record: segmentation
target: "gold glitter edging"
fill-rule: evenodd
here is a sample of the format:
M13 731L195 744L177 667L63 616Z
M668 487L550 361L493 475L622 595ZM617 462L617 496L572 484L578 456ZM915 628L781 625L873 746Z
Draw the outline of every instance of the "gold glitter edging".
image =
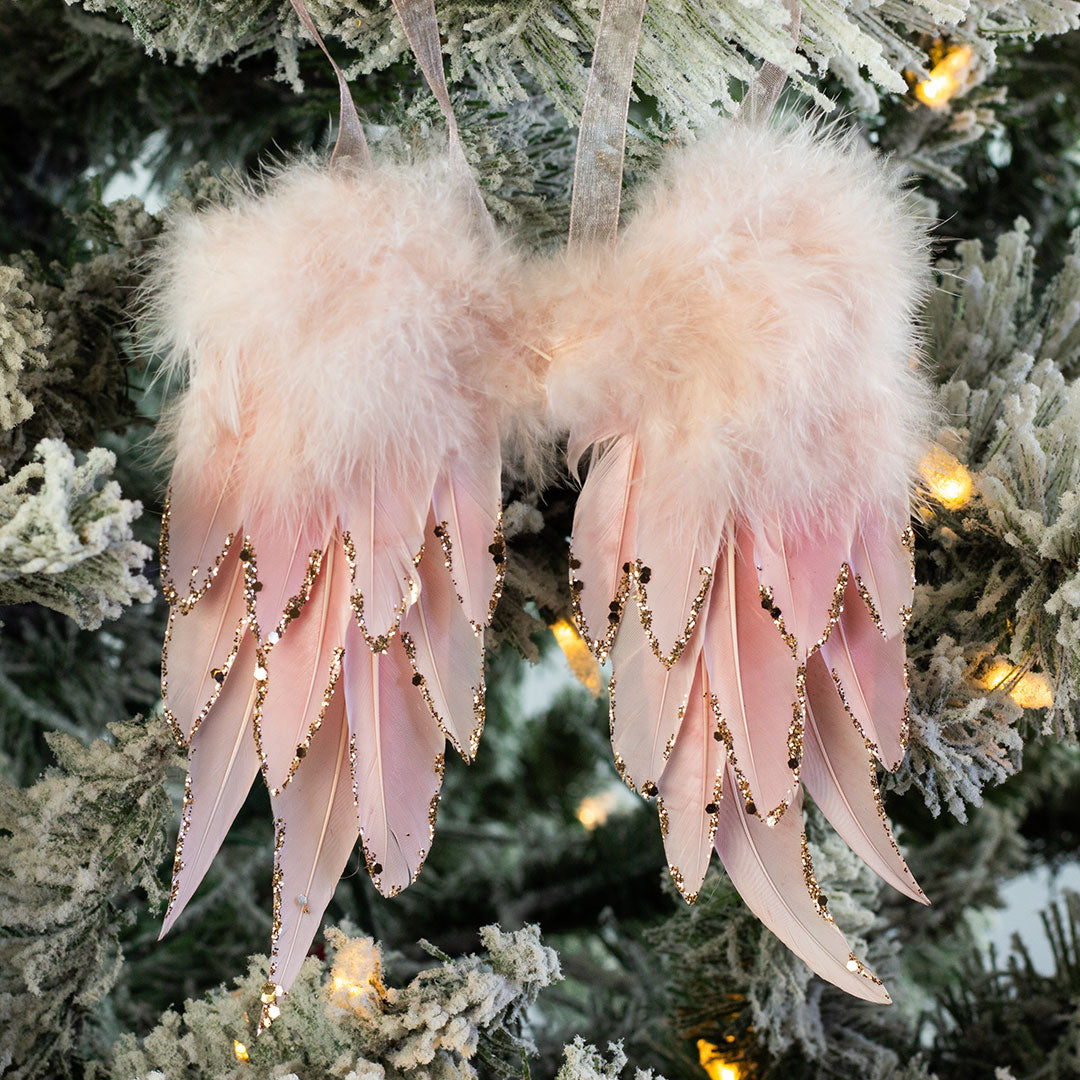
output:
M162 921L167 921L175 906L180 888L180 882L179 877L184 868L183 855L184 844L190 824L193 800L190 771L185 778L185 783L180 826L178 832L174 855L174 862L169 899L164 916Z
M729 763L746 811L771 826L777 823L790 806L790 800L784 799L775 807L763 813L757 808L749 781L739 765L730 730L720 710L716 695L709 694L709 704L717 721L717 730L724 745ZM793 717L787 733L788 768L792 775L792 789L798 786L801 772L806 713L805 667L800 665L796 673L796 696L792 706Z
M496 514L496 522L492 543L487 547L496 568L496 578L494 588L489 601L487 614L484 624L479 624L470 618L469 621L475 633L481 633L491 622L502 595L505 581L507 550L503 528L503 515L501 505ZM459 603L464 603L454 576L453 565L453 541L448 522L444 520L439 522L432 531L439 541L444 553L444 563L454 587Z
M426 676L420 671L416 661L416 648L415 643L407 632L401 632L402 645L414 673L413 682L417 687L437 725L459 755L470 765L475 758L486 719L486 681L482 676L479 685L471 688L473 707L473 726L470 733L468 750L461 746L436 708L428 687ZM477 633L474 625L473 632Z
M382 634L376 636L369 631L364 618L364 599L362 593L359 589L349 597L355 620L368 647L375 654L385 653L400 628L401 621L408 607L418 599L420 592L420 581L411 574L403 578L405 592L400 602L394 610L394 616L391 626ZM355 544L348 532L341 535L350 569L351 580L355 580L356 554ZM423 544L412 558L413 568L418 567L424 555L425 548Z
M249 616L245 613L235 629L231 646L220 666L211 672L214 687L209 698L195 716L190 733L186 731L168 705L163 706L163 717L180 747L186 749L220 695L226 680L241 646L249 621ZM171 607L169 613L163 640L161 664L161 690L163 703L168 697L168 653L172 640L173 628L177 618L184 618L187 614L178 607ZM245 571L241 563L237 568L237 576ZM235 577L231 589L237 587ZM219 672L222 677L217 679ZM226 608L229 602L226 598Z
M206 576L201 585L197 584L197 576L203 568L198 565L191 568L187 585L188 591L182 596L170 579L174 577L169 563L170 547L169 539L171 516L171 486L166 494L159 536L159 561L162 593L170 607L179 607L182 613L187 613L203 597L213 581L238 534L234 531L228 533L223 547L206 571Z
M689 615L683 630L676 638L672 650L668 653L664 652L652 630L653 613L648 605L647 584L651 577L651 569L637 559L632 567L633 585L637 600L640 621L654 655L668 670L678 661L696 627L699 614L707 596L714 574L713 568L704 566L697 568L702 583L691 605Z
M631 589L631 563L624 563L615 595L609 602L608 627L602 636L594 634L585 617L581 603L581 594L587 584L577 576L582 564L570 550L569 559L569 579L572 619L579 634L597 660L602 663L606 660L614 643Z

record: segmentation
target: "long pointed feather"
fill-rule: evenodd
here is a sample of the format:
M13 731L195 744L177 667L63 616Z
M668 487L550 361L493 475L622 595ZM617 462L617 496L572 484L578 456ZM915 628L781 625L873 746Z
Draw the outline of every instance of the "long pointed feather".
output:
M633 562L637 496L640 479L640 451L635 440L625 436L619 438L597 458L596 451L584 484L576 502L571 545L572 558L581 564L572 570L572 578L585 587L572 589L576 599L575 613L578 630L593 652L602 658L610 648L616 621L612 616L612 603L618 603L620 610L625 599L628 576L623 566Z
M698 611L708 591L723 531L721 515L713 515L691 528L681 522L679 493L660 490L656 482L650 483L646 462L638 503L634 544L642 569L636 580L639 614L659 659L668 665L677 658L697 620Z
M445 737L433 721L421 694L412 682L413 671L400 640L392 640L384 653L373 653L366 645L354 621L348 629L344 672L347 716L349 723L357 813L369 874L382 895L391 896L408 886L418 874L431 844L443 768Z
M270 980L288 990L300 968L352 851L356 850L359 832L353 799L344 693L340 689L334 694L318 732L312 738L303 776L273 797L273 810L279 826L275 857L275 902L276 926L271 957Z
M289 783L307 752L313 734L324 715L339 674L346 632L353 613L350 604L351 583L348 562L340 538L336 537L327 545L319 575L312 587L310 596L297 618L289 621L275 643L265 645L266 689L254 716L254 729L267 784L273 791Z
M886 639L875 623L854 582L849 581L845 595L843 614L821 651L824 662L832 674L847 708L875 747L879 759L891 771L898 767L904 756L907 726L906 647L902 636Z
M611 654L613 676L609 684L610 727L617 768L625 780L647 795L660 778L675 741L683 709L690 693L703 640L701 624L706 620L709 600L707 596L698 621L680 658L669 668L658 662L652 651L653 647L638 618L625 619L619 629Z
M710 691L704 660L699 657L695 669L695 675L674 747L660 780L658 801L666 854L673 879L682 896L690 903L694 902L707 871L718 820L723 771L726 763L726 749L718 737L718 727L711 703Z
M873 755L845 709L830 675L820 655L814 655L807 666L807 721L803 744L802 780L821 811L854 852L884 880L902 893L924 904L929 902L904 861L892 833L880 798Z
M772 826L744 812L729 768L724 783L715 847L735 888L753 913L819 976L857 997L880 1004L891 1003L883 984L853 956L842 934L819 904L819 895L805 847L800 789L786 814Z
M762 608L756 571L752 559L752 539L747 529L740 529L718 562L704 634L704 651L710 685L729 743L729 760L740 780L740 789L762 818L781 810L790 798L795 780L791 763L793 738L802 722L798 662L767 611Z
M162 655L161 683L165 718L176 734L186 741L195 733L221 692L223 683L233 665L246 629L244 565L239 558L239 549L230 548L201 601L185 613L179 605L170 608Z
M501 526L501 452L497 433L492 429L468 456L458 455L452 459L435 483L431 504L439 521L447 531L447 547L452 577L469 621L480 627L488 626L500 593L504 565L504 557Z
M260 640L265 644L272 634L282 632L291 620L297 616L307 602L319 572L330 536L330 528L315 521L307 521L297 527L287 527L285 523L265 518L250 521L246 531L252 550L252 556L259 587L249 604Z
M174 864L172 890L160 936L168 932L201 882L237 813L244 802L260 766L254 742L252 720L256 697L254 637L248 632L243 641L232 672L214 706L192 739L184 805Z
M432 483L428 477L419 475L389 479L368 471L358 481L342 509L341 522L354 550L354 594L361 630L371 649L381 650L397 631L404 611L418 596L420 585L415 561L422 547L428 508L431 499Z
M433 515L429 517L424 554L419 569L422 586L419 600L406 613L402 621L402 640L420 682L420 689L436 722L465 760L471 760L476 751L484 719L484 646L482 633L478 633L466 617L444 563L439 543L433 532L436 522Z
M754 531L754 557L759 569L759 583L769 591L774 606L779 609L785 631L796 638L801 660L827 637L839 614L846 577L846 566L851 547L851 529L839 528L813 533L782 528L776 521L759 525Z
M216 455L194 476L185 469L174 469L162 520L161 539L161 567L164 592L170 603L189 607L198 600L212 573L240 532L243 516L237 491L232 483L232 470L235 448L227 452L229 460L217 467L221 454ZM220 483L212 484L207 478L207 473L220 477Z
M912 606L914 590L914 571L910 529L873 519L862 522L852 547L851 564L853 572L873 607L873 613L882 631L890 638L903 635L906 620Z

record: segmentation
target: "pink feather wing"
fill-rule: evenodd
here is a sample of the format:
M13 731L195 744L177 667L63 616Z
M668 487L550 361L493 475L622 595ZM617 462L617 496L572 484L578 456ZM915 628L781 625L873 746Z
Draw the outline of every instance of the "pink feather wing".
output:
M743 528L719 559L710 601L703 643L709 681L719 714L730 738L730 763L746 782L757 813L764 818L782 807L791 797L795 778L789 762L792 755L789 737L802 721L798 690L799 664L769 614L762 608L756 571L752 561L752 538Z
M419 578L415 562L423 544L425 522L432 495L432 481L425 475L417 474L388 480L369 471L358 478L349 499L342 504L341 523L343 531L348 534L355 553L353 584L355 598L360 607L360 627L370 649L381 650L397 631L402 615L419 593Z
M611 736L617 766L625 780L643 792L659 781L679 729L682 712L691 690L703 638L700 623L705 620L709 600L707 596L698 623L678 661L666 668L654 655L651 644L638 618L627 618L620 625L611 654L613 675L609 687Z
M338 688L328 707L322 724L313 737L302 776L272 798L279 839L275 859L275 905L280 922L272 947L270 980L287 990L291 986L319 927L323 915L352 852L356 850L359 833L353 795L344 693Z
M239 558L239 549L231 546L201 601L185 613L180 606L171 606L163 648L161 684L165 718L177 735L188 741L198 728L221 692L224 679L219 680L213 675L227 676L233 665L245 631L246 614L244 565Z
M834 529L824 532L786 529L771 521L754 529L754 557L758 567L760 584L770 591L774 605L780 610L785 632L794 635L798 645L800 659L805 658L828 634L838 615L852 538L850 529Z
M897 846L880 800L873 756L844 707L831 677L820 655L814 655L807 666L807 720L803 744L802 780L815 802L836 830L857 855L885 881L904 894L924 904L930 903L908 868Z
M440 524L445 525L450 543L451 576L467 616L476 626L483 627L489 623L501 588L502 573L493 546L502 549L501 516L501 452L497 433L490 430L468 455L460 454L452 459L436 481L432 498L432 506Z
M344 669L346 706L354 756L353 771L359 825L370 876L381 893L390 897L409 885L419 872L431 843L443 769L445 737L433 720L417 687L412 682L413 671L400 640L391 641L385 653L374 653L367 647L355 622L349 626Z
M641 621L667 664L676 659L696 620L696 608L707 593L723 530L720 514L696 523L682 524L679 493L659 489L656 483L650 483L646 465L638 503L634 548L643 568L637 584Z
M482 634L475 631L459 602L442 555L442 550L433 532L436 523L433 516L429 518L424 553L419 569L422 587L418 601L406 612L401 625L402 639L416 673L422 680L421 688L435 721L465 760L471 760L476 751L484 719L484 647Z
M772 827L744 811L729 768L725 776L715 846L730 879L750 910L786 945L818 975L856 997L879 1004L890 1004L890 997L880 981L854 958L841 932L816 903L816 885L808 876L809 860L804 865L805 839L803 828L801 790L797 792L790 808Z
M907 721L906 649L903 636L886 639L875 623L854 582L849 582L845 594L843 615L821 650L822 658L837 684L847 708L876 748L879 759L891 771L898 767L904 756Z
M723 770L726 762L726 748L717 737L718 727L711 703L709 686L704 661L699 656L695 666L695 675L674 747L659 782L659 800L666 855L674 881L684 899L693 904L707 872L719 811Z
M640 479L640 452L635 440L624 436L619 438L600 455L596 453L576 503L571 544L572 557L582 564L572 571L572 577L583 584L578 600L578 630L594 652L601 656L610 648L611 602L623 600L624 565L633 562L637 496Z
M259 761L254 742L252 719L256 696L255 669L255 640L249 632L244 638L231 674L215 704L192 740L184 806L173 871L172 892L160 935L167 933L194 893L209 867L239 809L243 804L259 769Z
M319 575L299 616L287 623L277 643L265 645L266 692L255 713L255 732L268 786L273 790L289 784L308 748L313 733L321 721L339 675L346 634L353 613L350 605L351 577L344 547L336 535L326 548ZM305 762L302 768L311 772L311 765Z
M906 619L912 605L914 592L914 570L912 553L909 547L910 533L904 526L897 526L874 519L862 521L852 547L851 558L852 570L872 601L880 628L889 638L903 636Z
M221 456L218 452L193 477L186 468L174 469L162 522L161 567L165 594L171 603L192 604L210 577L213 568L223 557L232 539L239 536L243 518L238 493L231 481L231 462L218 466ZM217 484L208 481L206 473L221 479Z

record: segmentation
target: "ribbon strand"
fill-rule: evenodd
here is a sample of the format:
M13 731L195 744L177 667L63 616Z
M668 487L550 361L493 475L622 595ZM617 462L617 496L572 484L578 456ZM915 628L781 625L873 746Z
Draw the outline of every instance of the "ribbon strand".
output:
M342 70L332 56L311 17L304 0L291 0L292 6L302 24L327 58L334 71L338 81L340 102L338 135L330 161L332 167L343 162L357 163L364 167L370 167L372 163L370 152L347 81Z
M466 159L450 98L444 70L442 48L434 0L392 0L409 44L423 75L445 118L448 130L450 159L468 180L469 194L474 213L481 221L490 224L490 216L485 205L478 185Z
M600 22L580 125L571 203L569 244L572 248L596 244L614 246L617 234L625 153L626 127L635 61L640 40L646 0L605 0L601 11Z
M772 114L788 78L786 71L771 61L764 60L750 85L742 101L734 114L734 118L754 123L765 123ZM785 0L785 6L789 13L789 30L793 45L793 51L797 50L801 23L801 0Z

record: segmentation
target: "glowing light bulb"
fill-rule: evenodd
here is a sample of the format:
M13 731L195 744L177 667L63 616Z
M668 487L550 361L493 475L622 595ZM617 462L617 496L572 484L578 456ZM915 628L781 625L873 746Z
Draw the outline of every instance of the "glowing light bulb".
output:
M949 509L958 509L971 500L974 489L971 475L964 465L952 454L940 447L934 447L926 456L920 464L920 472L932 497L943 506Z
M971 46L965 44L950 48L944 55L931 69L927 78L915 84L914 93L919 101L931 108L942 108L963 87L972 64L973 52Z
M245 1062L249 1062L250 1058L249 1053L245 1045L241 1042L234 1039L233 1050L235 1057L240 1061Z
M563 652L575 677L595 696L599 696L603 687L599 665L572 623L565 619L561 619L549 627Z
M996 658L979 681L980 685L989 690L997 689L1008 683L1012 684L1006 688L1012 701L1022 708L1039 709L1050 708L1053 704L1053 692L1048 677L1042 672L1026 671L1003 658Z
M579 821L587 830L591 831L606 822L616 803L616 791L610 790L597 795L591 795L584 798L578 808L576 815Z
M699 1053L699 1061L711 1080L739 1080L739 1072L736 1066L724 1062L720 1057L716 1046L704 1039L700 1039L696 1042ZM732 1037L728 1036L728 1042L733 1041Z

